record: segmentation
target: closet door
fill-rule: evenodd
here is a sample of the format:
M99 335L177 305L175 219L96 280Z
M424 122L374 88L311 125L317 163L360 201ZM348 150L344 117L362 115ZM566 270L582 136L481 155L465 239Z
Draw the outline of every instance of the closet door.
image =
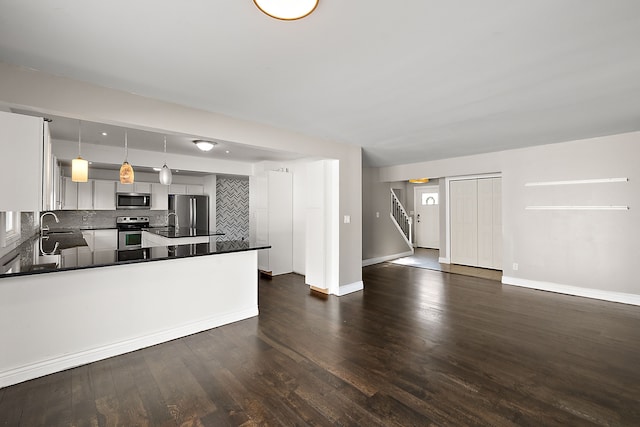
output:
M501 192L501 178L492 178L493 188L493 263L492 268L502 270L502 251L503 253L502 244L502 212L501 201L502 197Z
M450 202L451 262L455 264L472 265L477 265L478 261L478 203L477 180L473 179L472 180L450 181Z
M493 192L493 178L477 179L478 201L478 261L477 266L485 268L493 268L493 242L494 238L493 227L493 207L494 203Z

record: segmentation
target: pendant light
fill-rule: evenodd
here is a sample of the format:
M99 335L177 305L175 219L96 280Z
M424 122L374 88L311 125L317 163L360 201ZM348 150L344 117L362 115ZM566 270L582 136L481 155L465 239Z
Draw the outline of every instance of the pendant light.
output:
M127 133L125 130L125 159L120 169L120 182L123 184L130 184L134 183L134 171L131 165L127 162L128 154L128 148Z
M78 157L72 160L72 182L88 182L88 160L82 159L81 155L81 123L79 120L79 130L78 153Z
M319 0L254 0L255 5L264 13L271 17L282 20L296 20L307 16L315 10L318 4Z
M170 185L172 182L172 174L166 163L166 136L164 136L164 147L165 161L163 166L159 173L159 180L161 184L166 185Z

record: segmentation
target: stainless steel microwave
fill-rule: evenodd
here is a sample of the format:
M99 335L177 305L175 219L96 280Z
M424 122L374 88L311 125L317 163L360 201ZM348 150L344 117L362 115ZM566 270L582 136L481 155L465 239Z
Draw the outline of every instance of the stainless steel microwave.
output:
M116 193L116 209L151 209L151 195L147 193Z

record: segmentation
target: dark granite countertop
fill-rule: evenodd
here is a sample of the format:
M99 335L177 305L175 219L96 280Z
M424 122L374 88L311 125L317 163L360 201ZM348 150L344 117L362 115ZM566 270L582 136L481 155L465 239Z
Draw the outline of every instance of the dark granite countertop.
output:
M175 227L160 227L156 228L152 227L144 230L163 237L172 238L194 237L213 236L223 236L224 233L214 231L210 231L201 229L196 229L185 227L173 228Z
M83 238L81 229L63 233L51 233L42 240L38 234L22 244L0 260L0 278L21 276L91 268L95 268L134 263L158 261L189 257L206 256L271 248L269 245L255 243L248 241L223 241L193 244L160 246L149 248L126 250L92 250Z

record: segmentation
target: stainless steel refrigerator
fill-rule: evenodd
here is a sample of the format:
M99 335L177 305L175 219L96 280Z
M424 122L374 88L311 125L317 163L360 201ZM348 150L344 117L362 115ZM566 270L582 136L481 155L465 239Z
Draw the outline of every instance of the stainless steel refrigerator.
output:
M169 211L177 215L169 215L169 226L176 226L176 216L180 228L184 227L209 231L209 200L208 196L200 195L169 195Z

